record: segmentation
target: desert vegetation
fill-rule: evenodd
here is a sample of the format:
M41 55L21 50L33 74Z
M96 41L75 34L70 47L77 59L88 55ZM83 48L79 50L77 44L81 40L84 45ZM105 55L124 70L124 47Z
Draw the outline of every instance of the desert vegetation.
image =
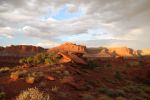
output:
M36 64L34 65L41 64L46 64L50 65L57 64L60 58L59 59L60 56L55 53L49 53L43 52L45 53L41 53L37 54L34 56L21 59L20 60L19 62L22 64L29 64L27 65Z
M40 89L37 88L29 88L29 89L22 92L16 97L16 100L52 100L49 95L44 93L38 90Z

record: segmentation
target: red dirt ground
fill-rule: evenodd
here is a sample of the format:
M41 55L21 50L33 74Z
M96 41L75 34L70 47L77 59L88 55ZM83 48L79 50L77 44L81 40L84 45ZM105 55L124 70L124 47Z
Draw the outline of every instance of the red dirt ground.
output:
M0 89L6 93L6 96L8 100L15 98L21 91L31 87L37 87L41 90L49 94L53 99L54 100L81 100L82 96L86 95L84 94L89 94L95 97L95 100L99 100L99 96L103 95L102 93L98 93L98 89L103 86L106 86L110 88L117 89L126 85L127 85L127 81L132 81L136 83L143 84L145 84L145 81L149 81L148 72L150 75L150 58L140 59L136 58L138 59L115 59L111 60L111 59L107 60L103 60L103 59L98 60L99 65L100 66L94 69L89 69L88 70L87 65L80 65L69 63L70 64L60 65L48 66L40 65L40 67L33 67L26 69L30 72L38 72L38 71L42 72L47 75L53 76L56 80L52 81L45 79L44 78L39 81L38 81L33 84L27 84L23 78L21 78L15 81L12 81L9 77L11 72L7 73L1 73L0 76ZM114 76L114 75L117 70L121 73L123 79L121 80L117 80ZM59 88L57 92L56 93L52 91L52 87L53 87L56 86ZM131 66L128 65L128 63L132 63L135 62L140 62L140 64ZM64 75L63 72L65 71L69 71L70 75ZM135 100L130 98L128 95L124 97L128 99L126 100ZM59 75L54 72L59 71L62 73ZM40 85L43 81L44 85Z

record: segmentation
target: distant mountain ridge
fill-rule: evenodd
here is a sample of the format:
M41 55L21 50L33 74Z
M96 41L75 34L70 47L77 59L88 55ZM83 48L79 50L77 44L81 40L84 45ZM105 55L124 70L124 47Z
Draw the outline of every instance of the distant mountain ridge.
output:
M64 43L56 47L51 48L47 49L43 49L45 48L29 45L13 45L5 47L1 47L0 45L0 56L30 56L35 54L38 53L46 51L49 52L59 52L59 51L63 52L67 52L82 53L87 56L104 57L116 57L121 56L125 57L142 56L150 55L150 49L137 50L131 49L133 48L123 47L105 47L89 48L85 47L87 46L82 45L78 45L74 43L69 42L65 42L67 43Z
M45 49L41 47L34 46L30 45L13 45L5 47L0 47L0 56L30 56L35 54L38 53L45 51Z
M110 48L106 47L92 48L87 48L87 47L82 45L78 45L74 43L67 42L67 43L62 44L59 46L53 48L49 48L48 51L48 52L52 52L54 51L56 52L61 51L74 52L79 53L83 53L86 55L84 56L95 57L116 57L120 56L124 57L128 57L141 56L150 55L150 49L144 50L135 50L131 48L125 47L108 47Z

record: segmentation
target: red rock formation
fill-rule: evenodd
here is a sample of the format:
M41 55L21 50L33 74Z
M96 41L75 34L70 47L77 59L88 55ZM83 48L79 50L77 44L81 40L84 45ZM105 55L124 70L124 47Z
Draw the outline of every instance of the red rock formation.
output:
M68 43L65 43L59 46L48 50L48 52L55 51L66 51L70 52L83 53L86 51L86 46L78 45L72 43L66 42Z
M20 58L31 56L37 53L39 53L45 51L45 50L44 48L28 45L16 45L18 46L11 45L13 46L4 47L6 48L2 47L0 49L0 65L3 66L14 66L18 64L19 64L19 59L22 59Z
M150 55L150 49L143 49L141 52L141 53L143 56L146 55Z
M119 48L108 48L108 52L113 53L115 53L119 56L123 56L130 57L134 55L133 52L133 50L129 48L125 47L119 47L121 48L117 47Z
M1 50L0 54L3 55L9 56L14 55L18 55L29 56L40 52L44 51L44 48L40 47L38 47L30 45L18 45L16 46L13 45L5 47L3 50Z
M73 62L79 64L85 64L83 65L87 64L83 59L74 54L65 52L59 52L57 53L63 57L60 59L60 63L64 63Z

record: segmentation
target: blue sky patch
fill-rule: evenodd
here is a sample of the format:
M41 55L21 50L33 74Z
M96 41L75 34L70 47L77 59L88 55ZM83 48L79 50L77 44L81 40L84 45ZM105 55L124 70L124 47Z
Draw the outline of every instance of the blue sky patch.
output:
M54 14L52 14L52 12L50 8L49 9L48 14L47 15L42 17L41 19L44 20L48 20L46 19L52 18L56 20L66 20L78 18L84 15L84 13L80 8L79 6L77 11L72 13L68 11L70 10L69 9L67 5L65 5L63 6L58 10L59 11Z

